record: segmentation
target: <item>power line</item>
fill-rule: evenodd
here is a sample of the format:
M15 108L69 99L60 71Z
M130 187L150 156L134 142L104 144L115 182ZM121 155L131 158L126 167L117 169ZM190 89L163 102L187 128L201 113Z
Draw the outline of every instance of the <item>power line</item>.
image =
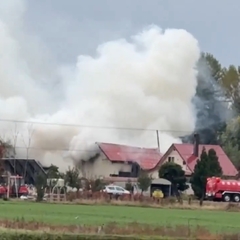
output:
M157 131L157 130L161 133L162 132L183 133L193 133L188 130L167 130L152 129L136 128L124 127L102 126L90 125L74 124L56 123L45 122L33 121L14 120L8 119L0 119L0 122L20 123L23 124L30 124L43 125L56 126L71 127L86 128L105 129L120 130L124 130L143 131Z
M206 128L199 128L201 129L191 131L187 130L167 130L155 128L140 128L124 127L104 126L89 125L77 124L71 123L73 124L59 123L44 122L36 121L26 121L22 120L4 119L0 119L0 122L5 122L26 124L30 124L55 126L70 127L87 128L102 129L119 130L123 130L142 131L150 131L154 132L159 131L159 133L178 133L191 134L195 131L200 131L205 129ZM211 126L207 126L206 129L210 129L209 128L211 129ZM216 131L219 133L223 133L225 131Z

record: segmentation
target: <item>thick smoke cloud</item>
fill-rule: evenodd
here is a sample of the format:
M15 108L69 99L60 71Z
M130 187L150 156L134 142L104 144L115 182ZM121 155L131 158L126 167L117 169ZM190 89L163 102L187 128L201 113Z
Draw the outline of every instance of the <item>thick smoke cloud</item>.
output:
M213 78L211 70L204 58L201 58L198 64L198 83L196 91L196 94L193 99L193 103L196 111L196 116L195 131L200 134L200 143L205 144L219 144L219 138L218 140L219 133L223 131L227 122L233 117L234 113L226 100L226 95L223 88L219 84L216 79ZM184 141L188 142L192 142L192 135L185 137Z
M2 14L6 10L15 12L17 3L22 5L22 1L7 1L13 4L6 4L4 11L0 10L0 119L9 119L25 121L50 123L52 124L28 124L0 121L1 132L5 138L12 138L14 129L18 136L16 144L18 157L26 157L26 146L29 147L29 157L34 157L46 164L54 163L62 169L67 168L70 163L82 160L87 160L97 152L95 142L108 142L133 145L143 147L157 147L156 133L153 129L160 130L160 137L161 151L163 152L174 142L180 142L179 135L192 132L195 126L195 113L192 103L192 99L195 95L197 83L196 76L196 64L200 56L200 52L197 40L187 31L180 29L168 29L164 31L157 26L150 26L131 38L131 42L124 39L107 42L97 47L95 56L79 56L75 65L70 67L40 64L42 62L48 62L51 54L44 48L40 49L38 39L30 38L19 30L15 30L18 23L15 18L10 19ZM18 20L23 15L24 4L18 14ZM54 123L61 123L66 125L58 125ZM129 130L134 128L139 130Z

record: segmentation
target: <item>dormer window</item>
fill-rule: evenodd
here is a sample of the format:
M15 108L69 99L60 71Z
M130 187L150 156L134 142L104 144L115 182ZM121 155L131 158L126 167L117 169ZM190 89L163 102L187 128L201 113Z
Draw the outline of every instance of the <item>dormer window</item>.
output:
M174 157L168 157L168 162L174 162Z

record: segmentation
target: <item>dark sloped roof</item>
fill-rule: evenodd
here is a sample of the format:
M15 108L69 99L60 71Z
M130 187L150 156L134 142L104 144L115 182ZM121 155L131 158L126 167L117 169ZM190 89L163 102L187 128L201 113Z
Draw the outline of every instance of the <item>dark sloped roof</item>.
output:
M17 159L5 158L0 160L4 162L4 166L5 170L9 170L12 175L16 175L23 176L25 180L26 184L27 183L35 184L35 179L36 175L40 173L46 175L46 171L45 171L40 163L34 159Z

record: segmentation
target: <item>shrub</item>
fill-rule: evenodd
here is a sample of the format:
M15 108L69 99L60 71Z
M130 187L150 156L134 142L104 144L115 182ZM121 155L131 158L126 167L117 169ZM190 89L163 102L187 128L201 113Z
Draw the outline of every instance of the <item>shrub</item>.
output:
M9 198L7 196L3 196L3 201L9 201Z
M53 234L45 233L32 233L26 232L22 233L12 232L5 232L0 234L0 240L49 240L98 240L124 240L132 240L143 239L145 238L130 236L124 236L104 235L85 235L65 234L57 234L51 233Z

